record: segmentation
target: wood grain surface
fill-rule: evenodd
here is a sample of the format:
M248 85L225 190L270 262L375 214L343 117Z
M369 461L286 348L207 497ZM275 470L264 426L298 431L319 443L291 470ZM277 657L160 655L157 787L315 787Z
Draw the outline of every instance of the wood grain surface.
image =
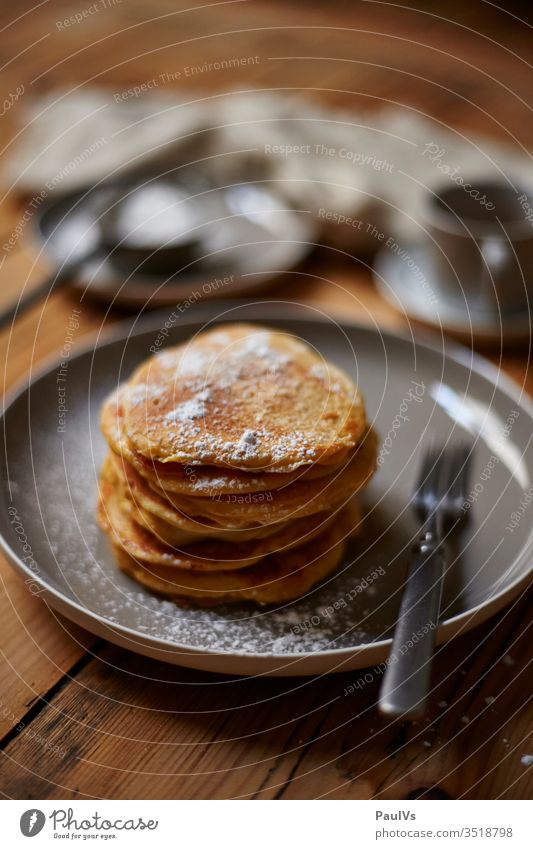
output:
M0 791L9 798L404 798L531 798L531 773L521 759L530 752L531 606L527 593L486 624L442 647L436 659L435 679L438 683L425 718L413 723L389 722L375 712L380 670L367 670L369 681L353 695L344 694L359 672L312 680L233 680L156 663L105 644L54 614L21 583L4 560L0 559L1 682L0 725L2 756ZM84 7L62 0L37 5L26 1L0 6L2 99L24 84L24 98L55 88L97 84L116 91L185 65L213 62L231 55L258 55L260 63L202 75L202 88L219 92L229 87L302 90L321 101L371 111L387 103L413 108L466 132L484 133L515 148L533 149L531 110L533 44L530 25L486 2L425 4L419 9L381 2L327 3L250 2L246 0L193 6L180 0L110 0L100 11L63 30L56 24ZM381 300L363 263L334 260L326 251L280 289L282 297L318 305L332 315L375 321L383 327L402 328L405 321ZM4 391L27 377L44 357L60 352L67 320L76 301L69 293L57 293L0 334ZM0 266L0 306L40 279L47 269L30 238L23 238ZM487 353L527 391L533 389L528 345ZM84 302L75 346L124 316ZM9 234L25 210L25 201L3 186L0 235ZM22 101L2 116L4 156L20 128ZM195 87L199 81L184 79L175 85Z

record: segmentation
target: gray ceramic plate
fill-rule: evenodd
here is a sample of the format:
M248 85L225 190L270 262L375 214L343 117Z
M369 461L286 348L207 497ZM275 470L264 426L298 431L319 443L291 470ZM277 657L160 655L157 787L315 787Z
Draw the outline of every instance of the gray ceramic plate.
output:
M500 344L503 339L507 342L529 339L532 332L531 316L527 310L516 313L503 313L497 315L468 308L466 302L455 304L443 296L436 297L439 290L438 281L429 252L424 245L412 244L407 246L406 253L403 257L384 247L374 259L374 281L381 295L399 312L432 327L445 330L465 342L474 340L478 343Z
M370 416L384 441L379 467L366 499L367 518L364 536L352 544L340 573L305 598L277 610L240 606L204 611L184 610L150 595L117 570L105 538L95 523L97 476L106 448L97 426L101 401L150 351L167 316L153 316L131 335L126 328L107 343L69 359L65 372L65 419L58 412L58 365L49 368L11 400L4 417L4 448L0 519L3 549L23 578L40 589L45 602L87 629L127 648L165 661L231 674L315 674L370 665L386 659L411 545L418 528L408 505L424 446L431 438L454 441L476 433L469 523L449 547L451 565L447 576L439 639L443 641L485 620L514 596L527 580L531 565L531 522L533 494L532 411L529 401L493 367L464 349L434 337L401 337L350 324L341 325L277 301L258 305L207 305L188 312L170 332L168 344L185 339L206 322L250 319L276 325L309 341L327 358L341 365L360 382Z
M295 269L314 248L316 241L316 228L307 213L289 208L281 196L265 185L256 188L257 200L253 199L254 212L247 216L220 212L221 220L209 239L205 237L202 246L202 258L184 264L182 272L174 277L147 275L138 270L129 274L113 258L113 253L87 261L69 283L72 288L97 300L129 308L153 309L178 302L254 296L272 287L284 273ZM45 252L58 267L66 260L72 247L87 231L92 214L87 192L75 192L44 204L34 219L34 230ZM242 187L234 186L227 190L235 192ZM212 211L207 214L216 220L216 214ZM68 241L63 234L68 231Z

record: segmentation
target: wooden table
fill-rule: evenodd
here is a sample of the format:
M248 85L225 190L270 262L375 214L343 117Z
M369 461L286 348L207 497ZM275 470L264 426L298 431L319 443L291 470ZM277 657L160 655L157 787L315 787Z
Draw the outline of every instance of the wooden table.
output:
M530 642L527 598L522 597L492 621L446 646L438 655L434 677L439 683L426 717L410 725L381 719L374 709L379 679L352 697L336 698L353 679L353 674L318 680L230 680L149 661L104 643L61 620L26 589L2 559L0 563L2 639L0 718L3 795L14 798L418 798L531 798L531 772L520 760L527 750ZM214 91L229 87L303 88L319 99L371 111L384 102L410 105L466 132L483 132L512 144L533 148L533 124L530 118L532 45L529 27L490 4L445 3L445 19L431 3L422 12L380 2L330 3L227 2L190 12L183 0L117 0L61 32L55 24L84 6L56 0L30 11L31 2L2 6L3 97L23 83L26 94L92 81L119 91L169 69L179 55L179 65L213 61L228 55L259 55L260 63L204 75L200 84ZM43 357L61 349L64 327L74 303L68 294L58 294L20 319L12 330L1 334L5 388L24 375ZM336 315L363 316L362 303L382 326L401 327L403 322L377 295L364 268L323 259L318 273L343 285L338 289L308 277L295 282L289 296L318 304ZM2 303L43 274L30 243L22 240L0 269ZM526 347L491 354L520 384L533 388ZM75 343L115 319L89 303L83 309ZM0 232L8 234L24 208L16 198L7 196L0 217ZM2 122L15 132L18 103Z

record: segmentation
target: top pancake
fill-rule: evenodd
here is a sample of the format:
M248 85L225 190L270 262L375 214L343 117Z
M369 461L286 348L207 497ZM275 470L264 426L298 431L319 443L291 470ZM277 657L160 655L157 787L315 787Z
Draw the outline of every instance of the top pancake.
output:
M144 457L163 463L179 463L241 469L289 472L312 463L333 464L359 441L365 428L365 413L363 401L352 381L336 367L327 363L305 343L288 334L253 325L233 324L198 335L188 342L153 356L137 370L122 394L124 415L123 432L131 448Z
M337 463L323 464L312 464L290 472L249 471L211 466L197 465L193 468L184 464L171 462L164 463L146 458L131 448L124 434L124 416L123 397L128 387L122 387L107 398L102 408L101 427L106 440L113 452L122 458L142 476L163 492L203 496L223 494L258 492L281 488L298 480L312 480L332 474L345 460L348 452L339 452Z

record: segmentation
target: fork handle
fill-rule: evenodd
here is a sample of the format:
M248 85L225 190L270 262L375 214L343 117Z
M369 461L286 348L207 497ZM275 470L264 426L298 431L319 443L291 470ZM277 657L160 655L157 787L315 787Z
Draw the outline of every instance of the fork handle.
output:
M413 548L413 556L403 596L390 654L379 697L379 707L382 712L392 716L415 717L424 713L429 689L433 653L440 609L445 562L445 553L438 537L427 531Z

